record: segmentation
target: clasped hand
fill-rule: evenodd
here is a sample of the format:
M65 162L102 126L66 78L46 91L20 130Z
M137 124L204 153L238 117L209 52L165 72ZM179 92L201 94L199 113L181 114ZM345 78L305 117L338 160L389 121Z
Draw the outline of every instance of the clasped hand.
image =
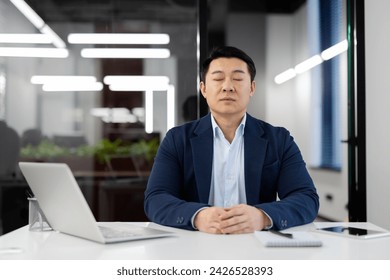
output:
M270 221L263 211L255 207L244 204L240 204L235 206L227 208L217 207L211 207L201 210L196 216L194 222L196 228L200 231L218 234L228 234L249 233L257 230L261 230L271 223Z

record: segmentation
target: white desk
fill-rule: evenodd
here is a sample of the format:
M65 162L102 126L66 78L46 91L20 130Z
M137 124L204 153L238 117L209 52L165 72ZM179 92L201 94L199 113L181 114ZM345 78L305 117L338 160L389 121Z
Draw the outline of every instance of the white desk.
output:
M97 259L128 260L132 259L141 260L189 260L193 259L200 260L226 260L261 259L276 260L280 259L287 260L291 259L304 260L311 259L315 260L360 259L366 260L377 259L390 260L390 237L386 237L368 240L361 240L321 233L312 233L323 241L323 246L314 248L266 248L255 238L254 234L228 235L216 235L164 227L154 224L150 224L151 227L162 228L176 232L178 236L149 240L137 241L105 245L52 231L48 232L30 232L26 226L0 237L0 259L6 259L10 260L17 259L51 259L62 260L85 259L92 260ZM311 230L318 226L346 225L346 223L315 223L291 229L292 230ZM374 225L367 223L356 223L355 226L364 227L368 229L379 229ZM12 250L3 250L7 248L15 248Z

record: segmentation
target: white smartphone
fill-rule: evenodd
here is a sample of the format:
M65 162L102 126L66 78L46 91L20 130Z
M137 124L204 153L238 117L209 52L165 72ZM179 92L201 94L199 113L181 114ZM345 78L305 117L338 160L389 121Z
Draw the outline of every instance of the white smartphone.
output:
M381 237L390 236L390 232L388 231L384 231L367 229L354 227L346 226L332 226L334 227L317 228L318 232L331 233L336 235L343 236L352 237L362 239L367 239Z

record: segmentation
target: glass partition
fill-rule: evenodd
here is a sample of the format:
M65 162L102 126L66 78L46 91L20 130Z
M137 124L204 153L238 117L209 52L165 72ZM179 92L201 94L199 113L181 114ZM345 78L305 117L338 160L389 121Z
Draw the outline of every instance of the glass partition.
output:
M23 189L28 189L17 166L17 161L52 162L63 162L68 164L79 183L95 215L98 220L146 220L143 211L143 194L150 169L159 144L168 129L193 117L183 110L186 100L197 94L197 1L110 1L0 0L0 100L1 148L0 171L3 199L11 198L23 205L26 198ZM8 226L7 215L16 219L19 213L14 212L2 203L2 222ZM3 232L8 231L5 225Z
M3 30L3 37L8 36L10 41L5 38L2 45L5 90L2 98L7 103L2 113L9 124L17 131L21 138L21 157L53 161L57 156L80 155L84 156L120 145L127 145L140 140L160 140L168 129L183 120L180 104L196 90L196 5L183 6L165 1L120 1L87 2L69 1L3 1L2 14L4 22L12 21L12 30ZM40 44L27 39L46 40ZM17 39L18 35L22 36L23 43Z

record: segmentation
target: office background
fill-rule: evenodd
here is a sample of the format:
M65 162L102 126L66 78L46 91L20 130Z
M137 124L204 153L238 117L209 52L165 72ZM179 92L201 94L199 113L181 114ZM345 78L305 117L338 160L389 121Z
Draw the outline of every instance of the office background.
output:
M128 153L138 147L153 153L153 139L161 140L170 125L183 123L187 118L183 111L185 101L197 93L197 59L199 27L199 1L105 1L85 2L84 1L41 1L26 1L64 41L69 52L68 58L33 58L0 56L0 120L19 135L20 149L18 160L34 153L45 156L35 160L66 161L70 163L87 198L98 220L143 220L142 213L131 213L131 206L136 206L142 212L142 197L149 166L136 160L135 151L127 162L124 154L115 152L116 139L121 139ZM288 127L299 145L318 189L321 200L320 216L331 220L342 221L348 220L348 163L347 146L340 141L347 138L347 55L344 51L337 58L338 79L335 83L339 101L335 108L339 133L335 139L341 163L340 168L320 168L319 163L321 139L318 128L321 124L320 110L321 94L321 64L281 84L276 84L273 77L323 50L318 45L319 24L318 1L238 1L208 0L207 5L208 48L220 44L234 45L245 50L254 60L258 69L256 93L249 108L251 114L273 124ZM386 126L388 100L385 56L389 43L387 37L377 32L390 24L384 13L390 6L385 0L376 0L366 4L367 140L367 212L369 221L390 230L390 221L386 216L390 194L386 174L390 167L386 157L390 155L385 141L389 132ZM166 33L171 37L168 45L140 45L147 48L154 47L170 49L170 57L161 59L89 59L80 57L80 51L86 45L70 44L67 40L67 34L88 32L149 33ZM86 91L48 92L30 81L33 75L93 75L101 82L106 75L165 75L173 87L174 99L169 99L170 90L153 90L153 101L150 105L150 91L112 91L105 83L102 90ZM0 198L1 207L2 233L20 225L9 221L27 222L25 186L18 170L1 173L2 178ZM40 33L10 1L0 0L0 33ZM108 151L121 160L107 162L107 157L101 161L76 159L71 162L70 157L58 157L62 153L74 153L82 145L100 147L100 151ZM339 24L338 40L346 40L346 1L328 1L337 4L342 12ZM1 157L12 150L13 141L1 136ZM152 128L146 131L146 106L153 107ZM125 120L115 118L112 108L124 108ZM98 45L91 44L86 47L112 48L108 44ZM17 44L0 43L0 47L21 46ZM147 139L147 145L129 146ZM129 166L133 166L134 173L126 174ZM51 149L56 149L58 158L51 155ZM94 109L105 108L99 116ZM134 48L139 46L127 45L122 47ZM36 144L42 150L32 149ZM58 147L68 148L58 152ZM85 154L91 150L84 148Z

